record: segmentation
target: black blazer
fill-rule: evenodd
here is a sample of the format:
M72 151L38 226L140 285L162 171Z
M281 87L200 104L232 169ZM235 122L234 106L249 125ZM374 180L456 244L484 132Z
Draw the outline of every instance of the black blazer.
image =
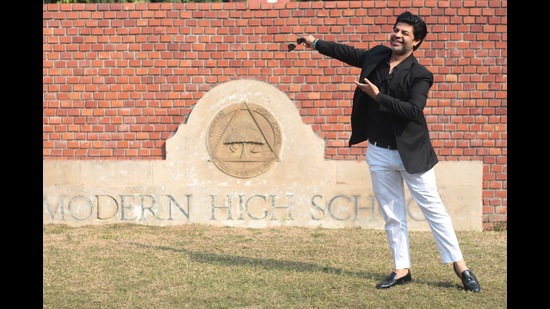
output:
M376 98L381 112L388 113L396 140L397 148L406 170L410 173L425 172L437 164L438 159L430 140L428 128L423 111L425 107L429 90L433 83L433 74L418 62L412 54L394 68L394 75L389 86L389 94L380 93ZM341 61L352 66L361 68L359 81L363 82L379 62L387 60L392 52L389 47L381 45L376 46L370 49L361 49L338 43L320 40L316 41L316 49L322 54ZM366 95L357 87L354 92L351 119L352 132L349 141L349 146L365 141L370 137L365 121L366 117Z

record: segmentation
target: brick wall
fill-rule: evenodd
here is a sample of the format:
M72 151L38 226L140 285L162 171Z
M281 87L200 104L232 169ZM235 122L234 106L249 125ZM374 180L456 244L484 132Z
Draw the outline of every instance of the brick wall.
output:
M347 147L350 130L349 119L353 89L359 70L299 46L294 52L287 52L286 46L302 34L312 34L319 38L346 43L363 48L386 44L396 16L406 10L423 16L428 24L429 35L414 55L436 75L426 110L433 143L440 160L482 160L484 164L483 189L483 221L485 230L507 227L507 1L313 1L266 3L256 2L206 3L43 4L43 160L164 160L165 142L186 118L201 97L217 84L236 79L253 79L268 82L286 94L295 102L305 123L312 125L313 130L326 141L325 158L333 160L363 160L366 147Z

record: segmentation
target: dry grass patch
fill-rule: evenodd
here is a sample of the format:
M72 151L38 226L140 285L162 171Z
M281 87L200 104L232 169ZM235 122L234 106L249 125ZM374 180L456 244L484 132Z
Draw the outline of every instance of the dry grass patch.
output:
M430 232L410 232L413 283L385 290L375 290L375 285L391 271L392 265L384 231L363 229L315 229L294 227L253 229L192 225L163 227L117 224L73 228L60 225L45 225L43 236L43 307L55 309L72 308L347 308L507 308L506 269L506 232L459 232L458 236L466 259L480 281L482 288L481 293L468 293L464 291L451 266L442 264Z

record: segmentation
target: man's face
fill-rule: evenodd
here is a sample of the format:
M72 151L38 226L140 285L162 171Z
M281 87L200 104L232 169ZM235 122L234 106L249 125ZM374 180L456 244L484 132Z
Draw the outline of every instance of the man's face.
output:
M419 41L415 41L413 31L413 26L406 23L401 22L396 24L394 28L390 37L390 46L394 53L400 55L404 55L412 52L414 47Z

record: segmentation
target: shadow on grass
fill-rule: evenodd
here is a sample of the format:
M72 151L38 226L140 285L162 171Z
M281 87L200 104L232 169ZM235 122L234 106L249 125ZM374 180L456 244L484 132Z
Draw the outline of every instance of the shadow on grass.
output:
M279 260L267 258L260 258L240 256L225 254L219 254L207 252L200 252L164 246L156 246L146 245L139 243L129 243L142 247L187 254L191 260L200 263L206 263L215 265L232 266L230 265L241 266L260 267L266 269L273 269L306 272L321 272L329 274L335 274L375 280L383 280L388 274L360 272L351 271L333 267L323 266L311 263ZM413 279L413 283L445 288L451 288L462 289L462 286L455 283L447 282L430 282L420 279Z

